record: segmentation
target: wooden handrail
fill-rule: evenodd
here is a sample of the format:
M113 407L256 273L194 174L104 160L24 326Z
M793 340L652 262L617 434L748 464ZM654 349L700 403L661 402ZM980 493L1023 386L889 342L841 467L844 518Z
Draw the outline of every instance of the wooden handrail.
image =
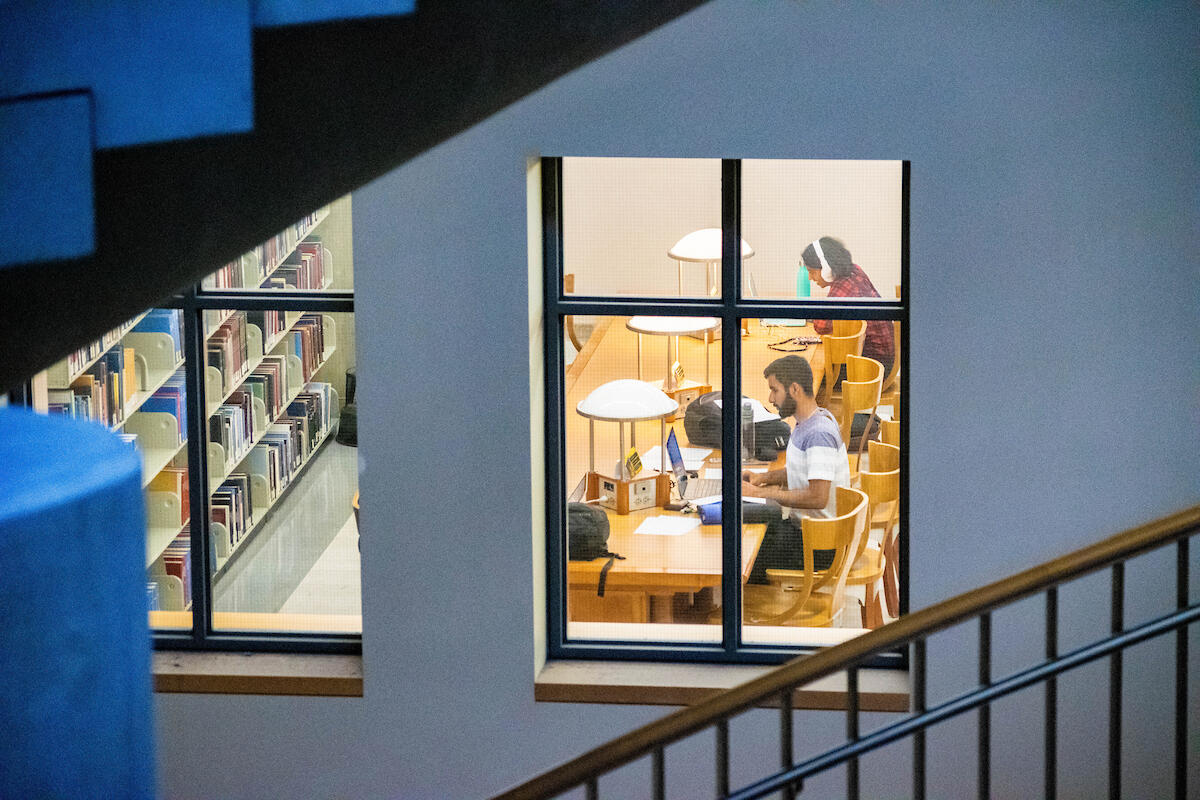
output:
M794 688L845 669L875 654L892 650L993 609L1150 550L1200 529L1200 504L1126 531L1045 563L907 615L891 623L843 643L795 659L758 678L673 713L600 746L494 798L498 800L514 800L554 796L692 734Z

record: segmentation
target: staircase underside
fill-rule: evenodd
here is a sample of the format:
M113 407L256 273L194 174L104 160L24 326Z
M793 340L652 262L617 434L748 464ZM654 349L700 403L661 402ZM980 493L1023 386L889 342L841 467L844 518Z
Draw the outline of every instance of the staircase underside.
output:
M480 0L434 0L410 16L258 30L254 34L255 129L252 133L99 151L94 160L97 250L91 257L10 267L0 272L0 391L16 388L36 372L239 255L313 209L364 184L478 122L569 71L599 57L699 5L703 0L677 0L600 3L554 0L497 3Z

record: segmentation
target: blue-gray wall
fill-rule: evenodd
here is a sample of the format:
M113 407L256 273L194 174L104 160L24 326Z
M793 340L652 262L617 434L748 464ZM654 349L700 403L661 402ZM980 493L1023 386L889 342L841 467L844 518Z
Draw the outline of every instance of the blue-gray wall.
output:
M1200 500L1200 354L1198 248L1200 12L1194 4L849 4L727 1L712 4L567 77L354 194L363 473L364 529L365 697L361 700L163 696L158 699L161 776L166 797L471 797L493 792L662 713L661 709L534 704L528 444L525 158L533 155L911 159L911 453L912 605L920 607ZM1128 653L1128 796L1169 794L1170 649L1152 644ZM1106 667L1085 669L1062 684L1064 719L1080 726L1062 738L1062 796L1089 797L1104 793ZM1006 701L995 710L996 797L1039 794L1038 696ZM961 722L932 736L931 796L963 796L974 781L973 728ZM997 672L1040 651L1040 605L1029 602L996 618ZM1107 583L1095 579L1064 594L1064 647L1107 629ZM974 632L936 637L932 699L974 682ZM774 716L756 713L734 723L735 780L775 761ZM1130 564L1131 619L1174 597L1168 557ZM677 796L709 795L708 737L667 752ZM906 796L907 774L889 750L864 764L865 796ZM843 727L840 715L800 714L802 740L832 743ZM838 775L806 786L816 796L841 796L844 783ZM614 797L643 793L611 783Z

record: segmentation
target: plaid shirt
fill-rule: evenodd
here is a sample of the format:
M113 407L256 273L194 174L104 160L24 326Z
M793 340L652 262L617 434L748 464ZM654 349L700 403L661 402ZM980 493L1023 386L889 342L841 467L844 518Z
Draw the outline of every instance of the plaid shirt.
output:
M895 356L895 347L892 321L872 320L867 323L862 354L863 356L891 363ZM834 280L829 287L827 296L857 298L880 296L867 275L858 265L852 265L853 269L849 276ZM814 328L819 335L829 334L832 329L832 320L814 320Z

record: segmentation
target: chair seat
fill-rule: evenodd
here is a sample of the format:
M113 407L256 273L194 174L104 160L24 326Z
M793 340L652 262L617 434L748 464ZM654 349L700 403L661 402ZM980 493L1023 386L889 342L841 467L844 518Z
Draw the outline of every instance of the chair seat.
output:
M847 583L852 585L872 582L883 574L883 559L881 550L870 545L864 551L854 563L847 577Z
M838 609L833 609L832 595L817 593L811 594L800 609L791 610L800 597L800 593L784 590L778 586L750 584L743 588L743 618L746 625L779 625L801 627L827 627L831 625ZM784 620L777 619L784 614L788 615Z

